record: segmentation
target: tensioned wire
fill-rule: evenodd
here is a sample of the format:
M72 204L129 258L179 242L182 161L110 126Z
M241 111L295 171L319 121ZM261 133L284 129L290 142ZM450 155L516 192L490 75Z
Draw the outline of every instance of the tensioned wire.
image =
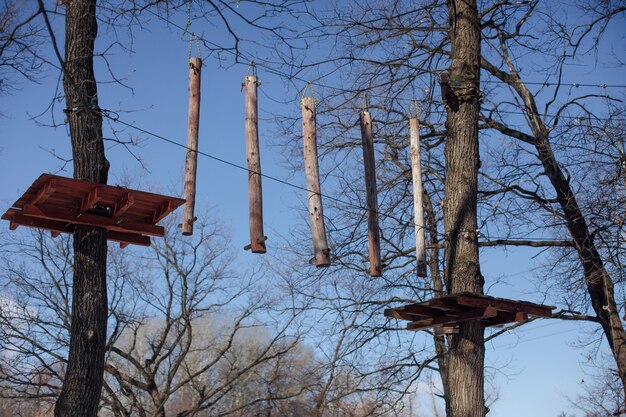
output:
M305 187L279 178L275 176L261 173L251 170L244 166L239 164L200 150L194 150L174 140L146 129L120 119L118 114L110 110L101 109L103 116L110 120L141 132L150 136L186 150L194 152L223 164L251 173L256 174L262 177L298 190L314 193ZM401 224L411 225L417 228L425 228L425 226L418 225L413 222L403 220L395 216L362 206L353 202L344 200L327 194L320 193L316 193L326 199L348 206L367 211L371 211L383 217L389 218ZM530 237L526 238L513 238L505 237L487 236L488 239L498 239L516 241L553 241L549 238ZM459 232L467 232L466 230L459 230ZM473 230L468 232L476 233L477 232Z
M310 81L296 75L290 74L272 67L262 62L255 62L255 65L262 68L269 73L288 80L296 80L305 83L305 85L315 85L319 87L344 93L348 93L359 94L367 90L357 91L340 87L334 86L316 81ZM554 86L600 88L626 88L626 85L614 84L597 84L573 82L566 83L558 82L544 82L520 81L521 84L543 86L547 87ZM201 40L205 43L221 49L222 52L230 53L236 58L235 63L242 65L248 65L240 60L248 62L254 61L239 51L234 51L230 49L223 49L218 45L195 33L196 41ZM154 12L150 9L145 9L151 14L185 33L188 29ZM543 117L558 117L568 119L580 119L584 117L578 116L544 114ZM502 81L490 79L491 80L481 80L481 83L511 85ZM595 120L605 121L609 120L618 121L626 121L624 118L606 118L594 117ZM513 111L502 110L498 110L499 113L526 115L526 113ZM413 98L394 97L393 100L411 102ZM383 98L385 99L390 97L384 95L367 93L371 97Z

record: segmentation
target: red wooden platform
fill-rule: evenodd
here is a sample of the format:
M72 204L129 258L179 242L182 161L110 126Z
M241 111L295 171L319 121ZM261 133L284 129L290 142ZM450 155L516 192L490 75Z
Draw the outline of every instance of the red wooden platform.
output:
M10 221L10 229L14 230L19 226L33 227L52 231L53 236L63 233L73 233L76 225L88 225L107 229L109 240L120 242L122 247L131 244L150 246L150 236L163 237L165 228L156 224L162 219L186 201L182 199L115 186L105 185L47 174L42 174L1 218Z
M459 293L439 297L420 303L404 305L404 306L385 310L384 316L399 319L408 320L407 330L420 330L430 328L443 328L447 330L456 328L459 323L475 320L481 320L487 327L512 322L522 322L528 320L529 315L544 317L551 317L554 306L550 306L469 293Z

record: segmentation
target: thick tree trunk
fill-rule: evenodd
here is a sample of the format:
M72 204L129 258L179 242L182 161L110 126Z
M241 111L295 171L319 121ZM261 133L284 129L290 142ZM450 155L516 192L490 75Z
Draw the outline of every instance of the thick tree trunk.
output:
M69 357L62 390L55 407L55 416L96 416L102 387L106 338L107 308L106 273L107 243L106 230L87 226L76 226L74 237L74 266L72 312ZM64 84L66 99L68 121L70 126L75 178L101 183L107 183L108 163L105 158L102 134L102 118L98 107L97 88L93 68L94 42L97 34L96 11L96 0L73 0L66 3L66 27Z
M446 170L444 209L445 246L446 252L444 277L448 293L464 292L482 293L484 281L479 268L477 231L477 198L479 159L478 132L480 64L480 21L475 0L449 1L449 35L451 43L451 56L450 85L444 98L447 111L447 140L445 148ZM447 358L447 381L449 389L446 405L447 417L479 417L485 415L484 394L484 325L478 321L460 324L458 333L451 337Z

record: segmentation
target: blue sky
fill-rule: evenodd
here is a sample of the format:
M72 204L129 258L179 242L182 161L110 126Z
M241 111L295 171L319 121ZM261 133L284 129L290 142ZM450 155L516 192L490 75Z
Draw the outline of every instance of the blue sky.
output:
M487 364L499 391L499 399L489 415L493 417L525 416L548 417L570 409L566 397L574 398L586 376L583 364L584 349L573 348L581 327L580 323L538 320L492 342L487 345ZM133 55L118 50L110 57L116 76L123 78L133 91L110 83L99 85L100 107L119 112L120 119L183 144L186 140L187 108L188 38L174 28L168 29L159 21L153 18L147 31L135 31ZM45 110L54 94L58 77L53 69L39 83L19 82L19 89L10 95L0 97L0 178L0 207L8 208L42 172L71 176L71 164L61 171L62 162L50 152L66 158L70 156L68 133L64 125L54 128L39 126L29 116ZM203 67L199 150L242 166L246 165L245 150L242 82L247 70L246 65L230 65L225 68L209 57ZM109 147L107 156L111 163L109 184L124 184L129 177L144 189L180 196L183 189L178 189L184 168L185 150L116 124L122 135L134 135L141 145L131 149L142 159L145 169L121 146ZM201 156L198 161L197 206L209 208L211 215L220 217L232 232L233 243L238 249L248 243L247 172ZM481 265L487 278L503 277L503 281L488 290L491 295L541 302L528 279L541 260L533 249L496 250L487 248L481 252ZM270 119L273 114L298 114L298 105L273 102L270 97L287 101L295 97L296 90L287 88L283 80L259 69L262 86L259 94L262 168L264 173L303 186L303 176L293 176L282 167L281 148L269 145L273 132ZM265 179L263 183L265 222L268 252L276 251L282 236L305 217L304 192ZM586 81L626 84L623 72L608 71L613 77L608 80L607 68L588 66L578 72ZM241 251L240 261L243 265L257 262L255 255ZM106 78L104 67L100 61L95 75L100 81ZM184 26L186 17L182 14L173 19ZM612 27L616 40L624 33ZM58 102L56 117L62 117L59 111L65 104ZM594 70L604 73L602 80L596 78ZM105 123L105 135L111 136L110 127ZM205 38L214 34L206 28ZM8 231L8 222L0 226ZM50 121L45 115L40 121Z

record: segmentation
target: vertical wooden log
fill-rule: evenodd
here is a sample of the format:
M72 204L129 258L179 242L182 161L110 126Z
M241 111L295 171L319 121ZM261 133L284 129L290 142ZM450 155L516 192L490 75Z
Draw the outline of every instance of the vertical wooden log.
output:
M193 235L193 224L195 220L194 212L195 206L197 159L199 123L200 99L200 88L202 59L197 57L192 57L189 61L189 102L188 125L188 136L185 171L185 185L184 196L186 203L183 210L182 229L183 235Z
M255 76L246 76L244 84L246 93L245 104L246 151L247 155L248 177L249 209L250 237L250 245L245 247L250 249L254 253L266 253L265 236L263 230L262 184L258 134L258 115L257 92L258 83Z
M375 165L374 149L372 131L372 120L369 111L362 110L360 117L360 123L363 153L365 175L366 195L368 214L368 231L369 253L370 266L369 273L372 277L378 277L382 275L382 267L380 249L380 237L378 217L378 204Z
M327 243L323 215L317 149L316 126L316 108L315 99L311 97L303 97L301 104L303 133L304 149L304 156L306 180L306 185L308 192L308 205L315 257L310 261L318 267L326 267L330 265L330 251Z
M427 277L426 261L425 238L424 206L423 199L423 187L421 173L421 156L419 130L419 122L417 118L410 118L409 122L410 126L410 149L413 187L414 205L414 219L416 246L417 270L417 276L422 277Z

